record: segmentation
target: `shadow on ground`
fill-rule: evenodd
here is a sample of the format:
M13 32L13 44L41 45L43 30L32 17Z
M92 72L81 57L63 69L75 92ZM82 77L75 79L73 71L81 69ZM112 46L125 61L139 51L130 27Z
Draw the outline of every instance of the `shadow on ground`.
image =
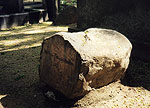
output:
M39 62L41 46L37 47L35 47L13 51L5 52L1 52L0 59L0 101L2 106L0 108L2 107L3 108L71 108L69 107L73 105L74 100L68 100L57 92L57 93L53 90L42 83L40 81L38 72L39 66ZM54 91L56 95L56 96L59 101L55 101L51 100L44 94L48 92L49 91Z
M50 36L57 32L62 31L67 31L69 27L57 26L51 26L51 24L47 22L47 23L32 25L13 28L8 30L0 31L0 108L56 108L62 106L62 108L66 106L63 107L63 101L59 102L55 102L48 100L45 96L46 91L47 93L48 88L40 82L39 77L38 71L39 69L39 63L41 47L42 40L46 37Z
M15 51L5 52L1 52L0 63L0 95L7 95L1 99L1 102L4 108L6 107L9 108L40 108L44 100L44 98L42 93L39 88L40 86L38 75L39 59L40 47L33 47L33 48L17 50Z
M135 87L144 87L146 89L150 91L150 63L148 62L133 58L132 57L128 68L127 71L126 75L123 81L122 82L123 84L128 86Z

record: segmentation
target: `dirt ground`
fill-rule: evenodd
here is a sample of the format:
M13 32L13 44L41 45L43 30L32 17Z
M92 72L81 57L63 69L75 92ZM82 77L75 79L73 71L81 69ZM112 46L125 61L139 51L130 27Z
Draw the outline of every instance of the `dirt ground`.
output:
M71 100L65 100L58 102L54 102L45 97L45 93L50 89L40 82L38 72L41 47L42 40L46 37L51 35L57 32L63 31L67 31L69 27L59 26L52 26L50 22L44 22L46 23L39 24L29 25L13 28L8 30L0 31L0 108L69 108L71 104L75 101ZM132 92L133 98L133 100L143 97L143 98L142 102L137 101L137 102L142 104L141 108L150 108L150 63L131 59L131 62L124 81L121 82L123 83L119 83L123 89L125 85L124 93L128 93L130 88L132 87L134 89L138 91L140 88L140 93L136 92ZM104 87L107 88L103 91L110 89L111 89L111 85L110 87ZM126 106L123 108L132 108L134 107ZM112 88L115 92L115 89L113 85ZM107 102L105 103L111 104L111 102ZM132 102L132 104L136 104L136 102ZM115 101L120 100L115 98L117 100L113 100ZM124 99L127 97L123 97ZM137 96L139 97L134 97Z
M69 27L49 26L52 24L47 22L47 23L31 25L18 27L10 29L11 30L0 31L0 99L1 103L0 108L47 108L47 106L45 103L45 97L43 93L43 91L47 90L42 88L44 86L40 84L38 73L39 64L39 60L41 47L41 43L44 37L50 36L55 33L61 31L67 31ZM52 107L53 108L53 104Z

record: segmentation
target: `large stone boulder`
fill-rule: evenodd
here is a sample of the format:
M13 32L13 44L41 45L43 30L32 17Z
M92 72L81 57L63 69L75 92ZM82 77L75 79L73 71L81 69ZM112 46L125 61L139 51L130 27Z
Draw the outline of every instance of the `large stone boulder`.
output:
M72 108L149 108L150 100L150 96L144 94L150 94L150 92L147 90L141 87L131 87L122 85L121 83L117 81L118 82L114 82L108 85L92 91L76 102L75 103Z
M124 34L130 41L131 39L137 41L144 43L145 42L149 42L150 44L150 37L149 39L150 31L150 7L149 9L150 4L150 0L77 0L78 19L77 24L77 28L81 30L85 30L87 28L91 28L95 27L102 28L107 28L111 29L116 30ZM141 48L141 52L143 52L142 50Z
M129 18L127 17L130 16L129 21L125 23L130 23L131 26L132 22L133 21L130 21L131 17L130 15L132 10L134 12L131 14L135 14L135 11L139 11L139 10L143 12L148 16L149 16L148 11L150 8L149 9L150 1L148 0L78 0L77 4L78 6L78 20L77 27L83 29L91 27L102 27L101 23L105 22L108 28L108 24L107 23L116 23L112 26L115 26L115 28L119 28L116 26L125 26L125 25L123 21L126 20L125 18ZM108 18L115 17L114 15L117 15L116 20L118 16L120 18L123 14L124 16L124 18L121 22L122 23L115 21L110 22L113 20ZM139 17L141 18L141 16L138 17L133 19L139 20ZM109 20L111 21L109 22L108 22ZM144 18L143 20L145 20Z
M41 52L40 66L40 70L39 74L41 80L53 88L59 91L69 98L74 98L78 97L83 96L93 89L101 87L124 77L125 73L129 63L129 59L132 47L131 43L129 41L125 36L117 32L117 31L105 29L92 28L82 32L72 33L68 33L62 32L54 35L45 39L44 39Z
M66 25L70 24L77 23L77 8L73 6L67 6L66 9L65 7L63 11L62 9L62 11L56 18L54 22L54 25Z

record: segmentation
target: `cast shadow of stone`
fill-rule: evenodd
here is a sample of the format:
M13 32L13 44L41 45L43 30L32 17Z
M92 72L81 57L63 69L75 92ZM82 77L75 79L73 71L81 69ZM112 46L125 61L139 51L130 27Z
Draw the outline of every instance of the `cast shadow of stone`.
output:
M64 96L63 94L49 86L45 84L42 85L45 85L41 88L43 88L42 91L44 93L45 97L45 106L49 108L69 108L76 107L74 105L78 100L82 98L82 97L77 98L73 99L69 99Z
M131 60L128 68L126 74L125 78L122 80L122 84L133 87L143 87L148 90L150 91L150 63L146 61L138 60L140 59L131 58Z

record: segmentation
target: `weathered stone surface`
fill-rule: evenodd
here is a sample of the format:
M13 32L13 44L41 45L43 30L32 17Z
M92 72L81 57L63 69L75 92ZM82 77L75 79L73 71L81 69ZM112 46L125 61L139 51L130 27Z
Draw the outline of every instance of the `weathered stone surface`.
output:
M18 13L7 15L0 15L0 30L5 30L7 28L18 26L25 25L23 24L28 23L29 17L28 18L29 14L26 12L22 12L24 13Z
M148 0L115 0L78 0L78 28L82 28L83 29L91 27L101 27L101 23L104 22L108 23L108 19L106 18L113 17L114 17L114 15L118 14L117 17L120 17L123 13L125 16L125 18L124 19L131 15L131 10L135 10L133 12L134 15L135 11L139 11L145 10L142 12L149 10L150 1ZM113 22L117 25L113 25L117 28L118 24L122 25L116 20L116 22ZM140 16L136 18L137 21ZM148 17L148 12L147 15ZM135 21L135 18L134 19Z
M56 18L54 22L55 25L67 25L68 24L77 23L77 8L73 6L67 6Z
M65 96L69 98L73 98L83 96L93 89L93 88L97 88L106 85L111 82L115 81L124 77L126 69L127 69L129 63L129 59L132 47L131 43L121 34L115 31L106 29L101 29L93 28L87 30L83 32L73 33L58 33L44 40L43 43L41 54L40 65L40 70L39 74L42 81L46 83L50 86L64 94Z
M72 108L137 108L139 107L144 108L144 107L148 108L150 106L148 106L150 102L150 97L147 95L144 94L149 94L149 91L143 88L141 88L125 86L118 82L115 82L108 85L98 89L92 91L86 95L81 99L76 102Z

